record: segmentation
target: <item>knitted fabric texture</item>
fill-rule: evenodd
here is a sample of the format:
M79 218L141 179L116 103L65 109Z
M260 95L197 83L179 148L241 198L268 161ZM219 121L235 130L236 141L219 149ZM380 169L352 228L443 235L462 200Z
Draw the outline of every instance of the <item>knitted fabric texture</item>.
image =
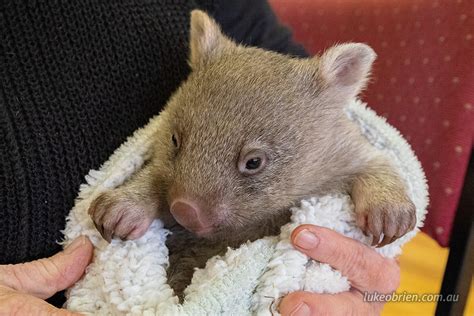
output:
M287 53L304 55L304 50L292 44L290 32L279 24L266 2L262 0L222 1L214 0L118 0L30 1L0 0L0 163L0 264L23 262L49 256L61 249L56 242L62 238L60 230L64 229L66 215L73 205L75 196L84 175L91 169L97 169L130 134L159 112L172 93L189 73L187 62L188 46L189 13L196 5L209 11L223 26L223 30L237 41Z
M191 6L189 1L167 1L61 1L57 3L52 1L7 1L1 5L0 30L3 56L0 69L0 78L3 90L0 108L0 205L1 218L0 229L0 263L13 263L50 255L58 250L57 241L62 238L60 230L64 228L64 217L72 206L78 187L88 170L96 168L137 128L144 125L150 117L158 113L172 92L187 75L187 28ZM168 80L162 80L164 72Z
M305 223L321 225L370 245L371 238L364 235L356 225L350 196L344 195L333 195L321 196L302 201L301 205L292 209L291 222L283 226L279 236L268 237L244 244L236 249L229 249L225 255L212 258L207 263L205 268L196 270L191 283L185 291L184 303L180 304L167 282L168 250L165 243L168 232L157 219L146 234L138 240L129 241L113 240L110 244L101 238L87 213L88 208L93 199L103 191L118 186L140 168L146 159L152 137L160 123L159 116L150 121L148 125L138 131L112 155L99 171L91 171L87 177L87 183L82 186L75 206L68 216L63 246L67 246L73 239L82 234L88 235L95 247L94 259L88 268L85 276L69 290L67 308L81 313L95 315L275 315L279 299L289 292L303 290L321 293L336 293L348 290L350 285L346 277L326 264L315 262L292 247L290 240L291 231L298 225ZM388 258L400 254L402 245L414 236L423 223L428 202L426 180L420 164L410 147L397 131L358 100L347 105L347 114L359 127L371 144L388 155L405 180L409 194L417 209L417 228L391 244L375 250Z

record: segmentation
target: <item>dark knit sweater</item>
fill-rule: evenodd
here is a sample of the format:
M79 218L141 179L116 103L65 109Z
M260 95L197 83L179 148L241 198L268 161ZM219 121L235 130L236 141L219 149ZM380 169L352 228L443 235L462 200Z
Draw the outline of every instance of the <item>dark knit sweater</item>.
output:
M97 169L120 144L136 129L142 126L154 115L158 114L172 93L189 72L187 64L189 15L191 9L197 7L206 9L220 22L225 33L241 42L296 55L304 55L304 49L291 43L289 31L278 24L267 3L260 0L228 1L144 0L37 0L3 0L0 5L0 80L1 84L0 101L0 264L22 262L52 255L60 249L57 243L62 237L60 230L64 228L65 217L73 205L79 186L90 169Z

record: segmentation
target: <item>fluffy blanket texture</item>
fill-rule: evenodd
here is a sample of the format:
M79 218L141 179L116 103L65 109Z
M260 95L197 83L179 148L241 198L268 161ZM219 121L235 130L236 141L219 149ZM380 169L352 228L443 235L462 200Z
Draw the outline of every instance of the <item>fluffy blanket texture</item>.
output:
M350 285L346 277L326 264L315 262L292 247L289 240L291 231L297 226L304 223L316 224L327 227L368 244L370 240L356 227L350 197L345 195L321 196L302 201L299 207L293 208L291 222L283 226L280 235L246 243L237 249L229 249L224 256L210 259L205 268L196 270L192 282L185 291L185 301L181 305L167 282L166 273L168 262L168 252L165 241L169 233L158 219L141 239L130 241L113 240L111 245L101 238L87 213L89 204L101 191L118 186L141 166L146 159L152 136L160 122L158 115L125 142L98 171L92 171L86 177L87 183L82 186L77 200L67 219L64 246L68 245L73 239L82 234L88 235L95 247L94 259L83 278L68 291L67 308L84 314L95 315L264 315L278 314L275 309L279 299L287 293L301 289L321 293L335 293L348 290ZM417 208L417 228L393 243L376 250L386 257L393 257L400 254L402 245L414 236L423 223L428 202L426 180L420 164L410 147L397 131L359 101L354 101L346 107L348 117L361 127L361 131L374 146L390 155L406 181L412 199Z

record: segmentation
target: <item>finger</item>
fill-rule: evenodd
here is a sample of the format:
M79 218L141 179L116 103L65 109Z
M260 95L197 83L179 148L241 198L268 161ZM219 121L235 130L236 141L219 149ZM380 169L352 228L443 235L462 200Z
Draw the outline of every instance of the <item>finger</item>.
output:
M88 238L82 236L73 241L65 250L49 258L37 260L32 262L22 264L10 265L0 265L0 285L6 286L23 293L30 294L43 299L47 298L75 283L83 274L92 257L93 247Z
M300 291L289 294L282 300L279 306L279 311L282 316L299 316L322 315L340 316L351 315L379 315L382 307L381 304L372 304L363 301L362 296L356 294L352 292L344 292L337 294L318 294Z
M398 264L392 259L385 258L369 247L351 238L346 237L338 233L326 228L310 225L301 225L294 230L291 237L292 241L296 248L315 260L329 264L344 275L349 278L351 285L361 291L388 293L395 291L399 284L400 273Z
M12 290L0 287L0 315L47 315L70 316L76 316L81 315L62 309L58 309L42 300L38 298L24 294L19 293Z

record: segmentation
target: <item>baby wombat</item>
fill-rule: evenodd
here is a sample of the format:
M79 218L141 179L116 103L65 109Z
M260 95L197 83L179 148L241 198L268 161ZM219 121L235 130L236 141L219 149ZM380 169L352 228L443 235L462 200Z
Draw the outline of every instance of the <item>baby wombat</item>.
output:
M373 245L386 245L413 229L416 221L414 205L408 196L403 180L385 156L373 148L361 134L359 128L347 118L343 106L353 100L365 85L375 54L368 45L351 43L334 46L320 56L306 59L294 58L265 50L238 45L222 34L217 24L204 12L195 10L191 15L190 46L190 65L193 71L172 97L161 115L163 123L156 134L150 159L140 171L118 188L104 192L92 203L89 212L96 226L107 241L116 236L123 239L134 239L144 234L154 218L161 218L174 233L169 239L170 259L169 282L179 295L189 282L195 267L202 267L208 258L232 246L270 234L278 233L280 226L289 220L289 208L304 197L342 191L349 192L354 200L358 224L365 232L373 236Z

